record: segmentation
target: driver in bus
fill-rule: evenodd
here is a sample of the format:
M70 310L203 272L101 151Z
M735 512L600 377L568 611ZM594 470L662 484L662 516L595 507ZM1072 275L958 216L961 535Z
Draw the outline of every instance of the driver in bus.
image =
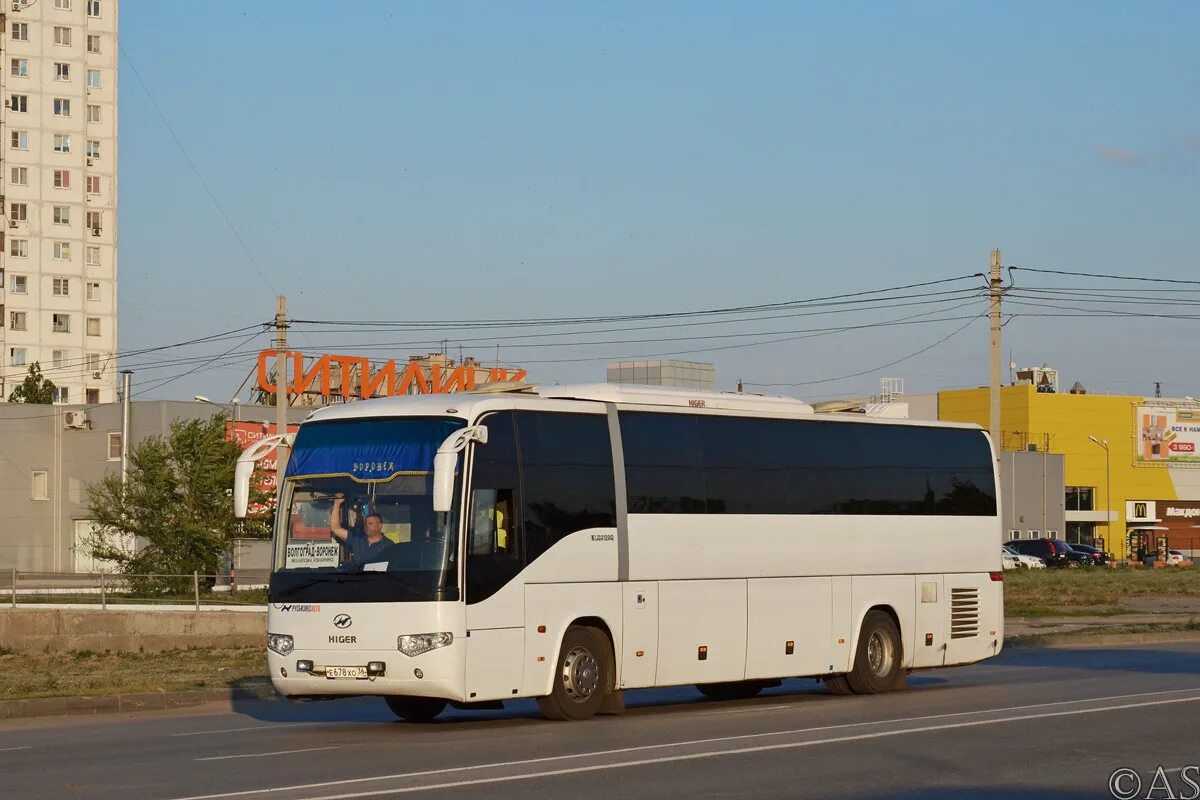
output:
M364 535L355 535L342 525L342 511L345 500L343 493L338 492L333 500L330 516L330 530L332 535L346 546L351 561L358 564L366 564L378 559L393 543L383 535L383 523L380 515L372 512L364 516L363 523Z

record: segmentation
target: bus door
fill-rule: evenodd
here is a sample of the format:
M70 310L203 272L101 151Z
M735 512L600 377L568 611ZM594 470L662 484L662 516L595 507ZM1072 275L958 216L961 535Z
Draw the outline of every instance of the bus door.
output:
M486 416L482 423L489 429L486 445L472 445L474 455L467 513L467 531L464 542L466 621L466 700L473 701L511 698L521 686L524 660L524 590L518 578L524 564L524 545L521 534L518 464L512 414L504 412Z

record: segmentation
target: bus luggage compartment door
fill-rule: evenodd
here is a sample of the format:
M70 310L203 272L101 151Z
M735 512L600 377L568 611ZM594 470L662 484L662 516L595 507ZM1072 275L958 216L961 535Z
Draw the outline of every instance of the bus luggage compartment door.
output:
M744 678L746 647L746 579L726 580L664 581L659 583L659 655L656 684L661 685L739 681Z

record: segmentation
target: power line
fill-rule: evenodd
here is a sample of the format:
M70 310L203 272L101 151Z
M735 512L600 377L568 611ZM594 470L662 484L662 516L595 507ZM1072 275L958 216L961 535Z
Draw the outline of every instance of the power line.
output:
M1200 280L1193 280L1151 277L1131 276L1068 271L1015 266L1006 267L1010 272L1018 270L1037 273L1111 280L1134 281L1185 285L1200 285Z
M253 333L242 341L237 343L223 353L213 357L196 368L186 371L153 384L136 393L134 398L155 390L198 371L227 355L262 333L263 332L259 331Z
M940 339L916 351L897 359L870 369L835 377L792 383L757 383L746 381L742 382L746 385L762 387L797 387L834 382L873 373L893 366L923 354L929 351L959 334L977 320L984 318L984 313L970 318L966 323Z

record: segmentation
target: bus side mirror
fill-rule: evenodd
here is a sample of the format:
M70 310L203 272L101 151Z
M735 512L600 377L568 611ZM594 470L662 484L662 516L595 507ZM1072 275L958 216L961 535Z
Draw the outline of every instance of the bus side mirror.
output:
M483 444L487 441L487 427L477 425L461 429L450 436L442 443L434 457L433 492L433 508L435 512L442 513L450 511L453 501L454 478L458 463L458 453L466 448L469 443L473 441Z
M240 519L245 518L247 514L250 490L250 483L255 463L274 451L278 445L291 446L296 434L289 433L272 435L252 444L243 451L236 462L233 491L234 517Z

